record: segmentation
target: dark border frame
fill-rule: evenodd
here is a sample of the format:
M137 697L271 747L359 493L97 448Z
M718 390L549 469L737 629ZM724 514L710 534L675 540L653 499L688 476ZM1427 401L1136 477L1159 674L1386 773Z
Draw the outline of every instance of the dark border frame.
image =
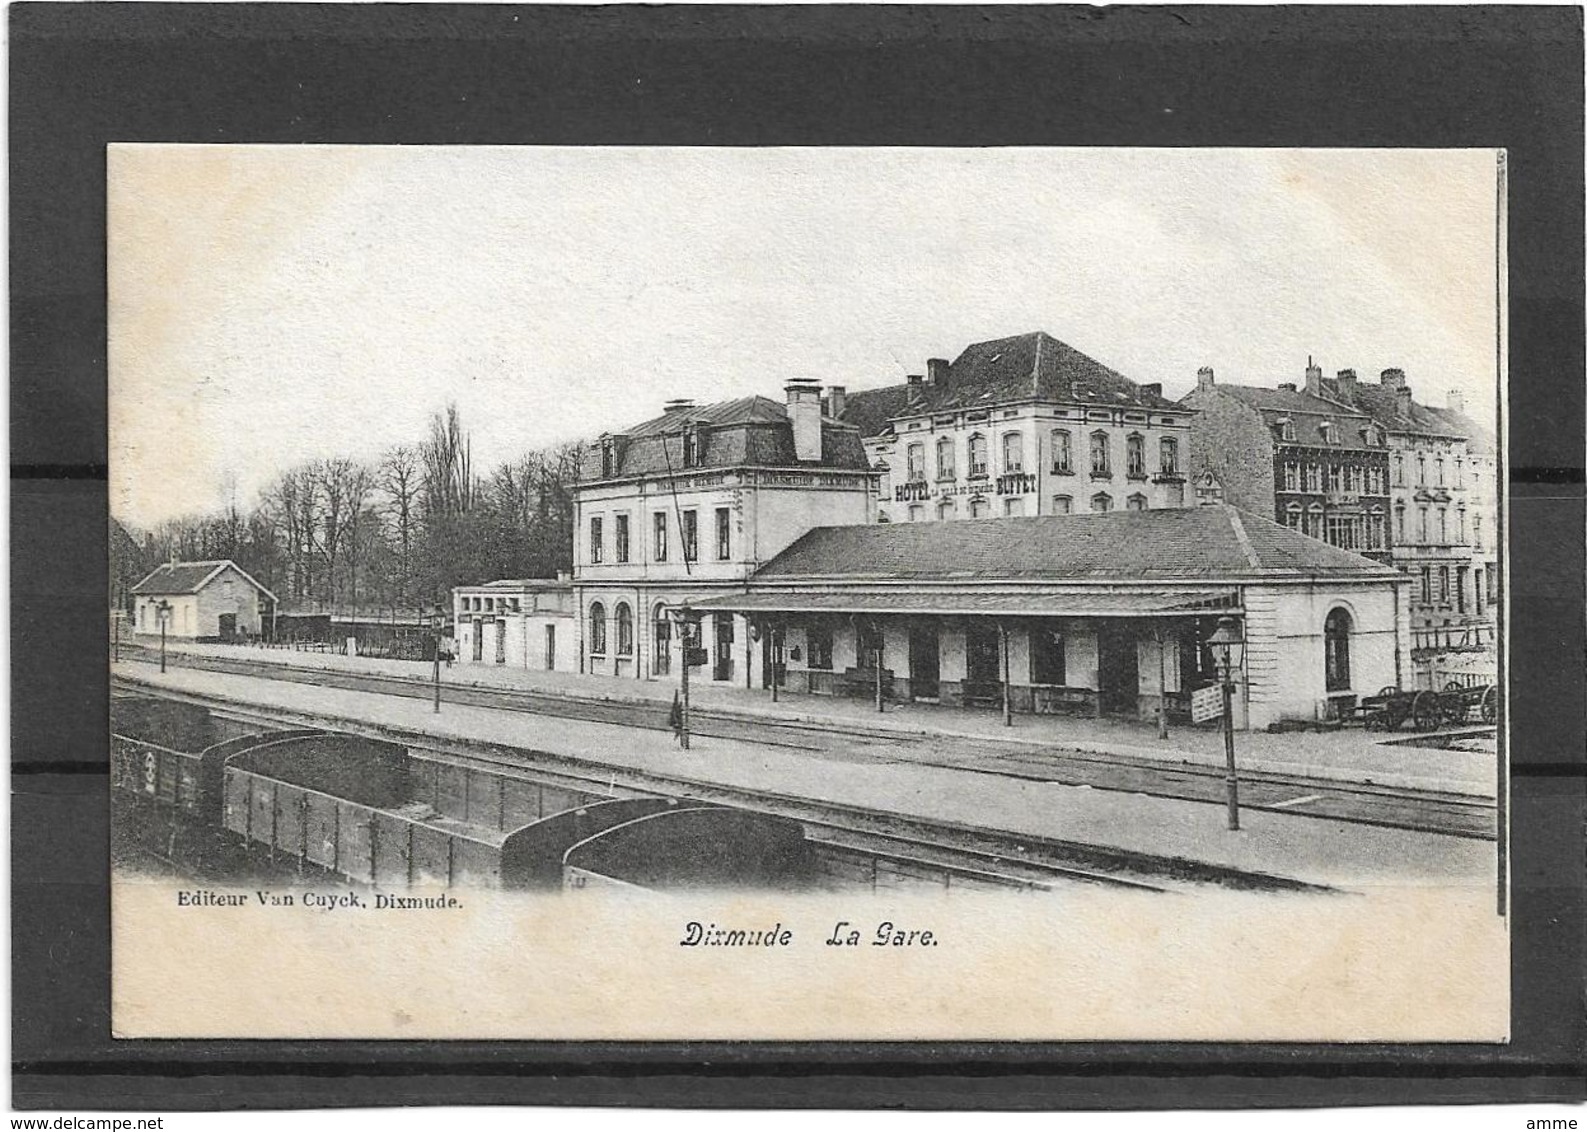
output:
M825 1107L1130 1108L1560 1100L1583 1097L1583 541L1582 13L1580 8L523 7L18 3L10 8L13 825L13 1103L18 1107L186 1109L444 1103ZM1507 1046L935 1043L931 1044L114 1042L109 1036L106 717L105 143L118 140L370 143L1495 146L1509 149L1513 909L1513 1041Z

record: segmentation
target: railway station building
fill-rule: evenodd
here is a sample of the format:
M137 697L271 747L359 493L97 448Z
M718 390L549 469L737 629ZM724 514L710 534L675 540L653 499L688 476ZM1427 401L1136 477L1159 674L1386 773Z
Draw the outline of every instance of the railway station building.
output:
M754 647L745 618L726 610L707 615L681 613L710 598L740 591L755 571L812 528L826 524L868 525L874 518L873 477L857 429L823 413L820 384L808 378L787 381L783 403L759 395L699 407L689 400L668 401L661 414L621 433L607 434L586 449L576 498L573 587L578 672L639 679L680 679L684 658L684 633L690 638L691 679L730 684L750 682Z
M825 526L810 531L754 573L740 592L699 602L699 614L743 616L761 643L751 683L768 688L773 670L788 691L943 704L947 706L1008 705L1011 711L1154 719L1161 704L1171 717L1188 715L1193 691L1217 683L1208 638L1223 615L1242 621L1245 643L1236 680L1235 721L1241 728L1334 717L1384 686L1404 684L1409 672L1408 579L1392 568L1228 505L1202 507L1002 520L985 524Z

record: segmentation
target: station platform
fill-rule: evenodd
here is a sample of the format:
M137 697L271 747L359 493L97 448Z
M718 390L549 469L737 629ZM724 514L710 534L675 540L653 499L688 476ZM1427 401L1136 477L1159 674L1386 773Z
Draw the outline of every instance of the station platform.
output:
M1016 713L1007 727L1000 711L919 704L888 704L881 713L870 700L782 693L775 704L767 691L700 681L691 685L691 705L697 710L746 719L777 720L852 734L869 732L962 739L980 743L1036 744L1101 756L1112 755L1173 765L1224 766L1223 732L1215 726L1173 725L1167 739L1159 739L1156 724L1084 717ZM1447 792L1488 799L1496 797L1498 770L1497 743L1473 744L1476 749L1437 749L1392 742L1407 737L1354 727L1330 732L1236 733L1238 765L1252 770L1383 786ZM538 672L480 663L458 663L441 671L444 684L545 693L609 703L670 705L677 686L666 682L555 672ZM300 668L373 673L427 682L432 674L428 664L334 654L211 644L184 643L170 646L172 651Z
M772 792L992 830L1085 843L1152 857L1193 861L1354 891L1440 888L1473 892L1493 890L1498 847L1491 841L1406 831L1275 812L1246 811L1239 832L1226 830L1223 805L1072 786L912 761L906 745L889 744L885 757L869 758L748 741L700 737L687 752L665 731L448 703L438 715L424 699L172 666L163 676L156 665L142 659L113 665L114 674L157 688L227 698L265 710L311 713L330 726L341 721L554 753L613 768L631 768L739 788ZM304 653L323 665L369 671L388 663ZM713 687L696 704L732 706L733 696ZM842 727L847 716L822 714L835 727ZM455 667L444 674L455 683L466 674ZM903 726L899 711L889 725ZM415 666L398 664L411 676Z

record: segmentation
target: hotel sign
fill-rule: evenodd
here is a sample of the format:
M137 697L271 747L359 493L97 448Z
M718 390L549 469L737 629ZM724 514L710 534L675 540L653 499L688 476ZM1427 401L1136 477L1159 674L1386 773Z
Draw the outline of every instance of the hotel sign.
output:
M995 489L997 495L1018 495L1035 491L1037 477L1031 473L1012 473L997 477L995 483L985 478L978 478L967 483L955 483L935 488L927 481L912 481L896 485L893 491L894 501L899 503L925 501L935 497L945 498L989 494Z

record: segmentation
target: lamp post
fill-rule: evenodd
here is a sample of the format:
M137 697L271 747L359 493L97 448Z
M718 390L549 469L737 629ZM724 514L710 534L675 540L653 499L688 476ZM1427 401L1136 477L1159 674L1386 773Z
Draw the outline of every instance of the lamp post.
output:
M438 610L433 616L433 625L435 632L435 638L433 654L433 713L439 713L441 708L441 664L442 632L445 622L445 614Z
M1218 667L1221 686L1225 744L1228 830L1239 831L1238 780L1235 757L1232 706L1235 673L1242 661L1244 644L1242 625L1238 618L1227 615L1219 618L1216 630L1208 639L1207 643L1213 651Z
M173 608L168 601L162 599L156 607L157 619L160 625L161 640L160 653L160 670L163 675L167 670L166 642L167 638L167 625Z
M686 603L669 610L669 615L678 626L682 660L681 683L681 706L679 718L678 739L681 749L690 750L690 708L689 675L693 649L693 641L691 631L691 609Z

